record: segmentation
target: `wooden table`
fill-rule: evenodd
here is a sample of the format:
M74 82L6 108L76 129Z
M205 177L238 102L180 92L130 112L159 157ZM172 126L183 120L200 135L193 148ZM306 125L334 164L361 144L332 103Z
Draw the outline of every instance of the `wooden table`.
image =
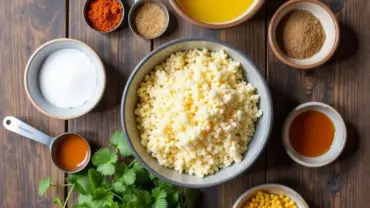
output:
M135 66L149 51L170 40L187 36L204 36L229 42L244 51L256 64L268 80L273 95L275 116L273 133L265 151L252 168L236 179L217 187L205 189L201 207L221 207L230 208L238 196L246 190L256 185L266 183L279 183L287 185L300 192L313 208L369 208L370 199L367 195L370 187L370 151L370 126L368 120L370 116L370 0L347 0L344 9L337 14L341 28L341 41L339 51L331 61L315 70L303 71L295 70L283 64L274 57L266 40L268 22L274 12L284 0L267 0L265 5L252 20L233 29L217 31L201 29L182 20L172 10L172 28L168 35L153 41L145 41L132 34L128 28L106 35L91 30L84 22L82 12L84 0L0 0L0 119L11 114L52 135L57 135L66 131L78 132L86 137L97 146L107 145L111 134L120 127L120 101L125 82ZM28 58L36 48L46 41L64 37L74 38L83 41L95 49L105 63L108 77L107 92L100 106L92 113L77 119L66 121L51 119L38 112L27 99L23 84L23 73ZM283 120L291 109L301 103L314 100L325 102L335 107L345 119L348 129L348 143L344 152L336 162L323 168L311 169L297 165L286 154L281 143L281 129ZM52 199L57 196L64 197L66 192L63 188L51 191L44 197L37 196L37 185L41 179L49 176L61 183L65 180L65 174L54 167L49 156L48 149L41 145L30 141L0 128L0 208L52 207ZM133 1L129 0L127 4L132 5Z

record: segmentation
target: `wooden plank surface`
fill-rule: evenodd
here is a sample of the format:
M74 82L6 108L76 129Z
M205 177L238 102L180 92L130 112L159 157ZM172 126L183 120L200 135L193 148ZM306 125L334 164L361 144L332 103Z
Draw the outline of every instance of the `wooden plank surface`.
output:
M268 81L272 89L275 111L275 122L274 131L267 150L268 157L267 170L267 182L273 182L285 184L290 186L302 194L312 208L345 208L350 207L363 208L368 207L369 199L366 195L370 182L364 178L370 174L369 158L370 154L370 143L368 139L370 135L368 120L370 112L368 106L370 100L369 89L370 68L368 66L370 62L369 40L370 34L369 21L363 21L369 18L370 2L366 0L348 1L342 11L336 14L339 18L341 30L341 40L339 49L334 58L328 63L316 69L307 71L295 70L283 64L275 58L270 49L268 51ZM281 137L281 130L283 122L289 111L297 105L309 101L320 101L331 105L340 112L347 124L348 132L348 142L345 150L339 159L332 164L321 168L305 168L294 163L286 154L282 146ZM276 9L284 1L269 1L268 6L268 13L269 19Z
M6 116L13 115L50 135L57 135L64 132L64 122L48 118L37 111L28 100L24 88L23 79L23 75L26 63L29 57L37 47L49 40L65 36L65 2L61 0L56 1L52 0L39 1L20 0L2 1L0 7L0 82L0 115L1 121ZM64 183L64 173L60 171L54 166L50 157L48 148L40 144L28 140L4 129L0 127L0 208L43 207L51 207L52 199L58 196L64 197L64 189L53 190L43 197L38 197L37 188L39 181L51 175L55 182Z

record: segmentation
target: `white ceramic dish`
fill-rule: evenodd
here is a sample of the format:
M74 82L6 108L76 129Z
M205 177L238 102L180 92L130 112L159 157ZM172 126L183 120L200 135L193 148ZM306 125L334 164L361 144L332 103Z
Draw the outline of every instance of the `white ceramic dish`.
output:
M102 62L96 53L86 44L77 40L64 38L60 39L56 39L48 42L39 47L31 56L26 66L24 77L24 83L28 98L37 109L44 114L50 117L58 119L72 119L83 115L91 111L99 102L105 90L106 78L105 70ZM45 99L40 91L39 84L39 71L45 59L52 53L58 50L67 48L79 50L84 53L89 57L96 67L97 73L97 86L91 98L85 104L72 108L60 108L53 105Z
M338 46L340 38L340 31L338 22L333 12L324 4L316 0L291 0L282 5L276 12L273 17L270 23L269 27L268 36L270 45L274 54L283 62L288 65L295 68L302 69L307 69L314 68L327 62L334 54ZM288 57L284 52L280 49L278 41L276 37L277 29L281 20L289 13L294 10L305 10L310 12L317 18L318 18L322 25L326 35L326 39L320 51L311 58L299 60Z
M256 195L258 191L264 191L269 193L278 194L283 194L288 197L295 202L298 208L309 208L309 207L306 201L297 192L290 188L282 185L276 184L264 184L255 187L247 191L237 199L238 200L234 203L233 208L243 208L243 204L244 206L248 201L248 200Z
M121 115L122 125L127 141L137 160L141 162L146 169L154 175L161 179L180 186L196 188L207 187L218 185L230 180L241 174L251 167L263 150L270 135L272 123L272 102L269 89L262 74L249 58L242 52L232 46L220 41L203 38L185 38L171 41L159 47L147 55L137 66L127 82L122 100L121 109ZM184 50L197 49L201 49L205 48L214 51L224 50L232 59L241 63L243 72L247 77L249 82L255 86L260 97L259 108L263 111L263 115L258 121L256 125L256 131L252 140L248 145L248 149L242 161L221 170L212 175L201 178L193 175L185 174L181 174L172 169L161 166L156 159L152 157L140 143L141 138L137 127L136 116L134 113L138 100L137 91L140 83L149 72L158 64L167 58L170 54Z
M296 162L304 166L309 167L321 167L326 165L332 162L339 157L345 146L347 137L347 133L346 126L344 121L340 115L335 109L328 105L323 103L317 102L309 102L301 105L295 108L288 116L284 124L282 137L284 147L290 157ZM328 152L318 157L306 157L302 155L295 151L290 142L289 131L292 121L300 114L307 111L313 111L318 111L323 113L331 119L335 128L335 133L333 142Z

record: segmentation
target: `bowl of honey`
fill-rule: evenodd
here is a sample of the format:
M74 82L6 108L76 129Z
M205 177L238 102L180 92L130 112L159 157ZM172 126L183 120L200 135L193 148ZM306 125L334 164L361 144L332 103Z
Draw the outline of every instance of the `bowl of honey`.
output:
M307 167L322 167L332 162L339 157L345 146L347 138L347 131L345 123L340 114L332 107L326 104L319 102L309 102L298 106L290 113L284 123L282 135L284 147L290 157L296 162Z
M262 6L265 0L230 0L228 1L222 0L170 0L170 2L175 11L184 19L200 27L211 29L223 29L233 27L243 23L248 20L257 13L257 12Z

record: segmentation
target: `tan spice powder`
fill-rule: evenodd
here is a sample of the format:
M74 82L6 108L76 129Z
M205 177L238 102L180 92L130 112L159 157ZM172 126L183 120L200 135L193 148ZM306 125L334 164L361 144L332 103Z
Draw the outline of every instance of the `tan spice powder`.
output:
M143 36L148 38L152 38L158 36L165 28L166 20L164 12L159 5L158 5L154 3L143 3L136 11L135 17L134 20L136 31L138 33Z
M305 59L310 58L320 51L326 39L326 35L323 28L322 24L320 22L311 12L302 10L294 10L284 17L279 26L278 37L280 39L280 44L283 50L289 57L297 59Z

